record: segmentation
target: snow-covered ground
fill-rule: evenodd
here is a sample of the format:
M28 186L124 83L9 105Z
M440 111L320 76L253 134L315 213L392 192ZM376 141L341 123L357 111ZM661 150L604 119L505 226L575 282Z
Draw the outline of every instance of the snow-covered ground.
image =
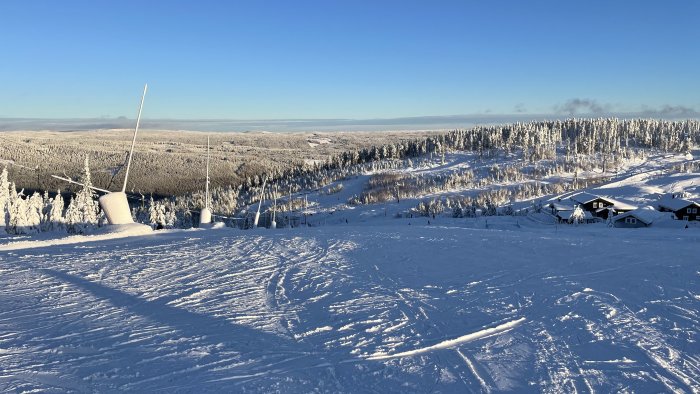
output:
M324 228L269 231L206 230L155 233L147 236L0 252L0 273L4 287L0 295L0 391L56 390L95 391L312 391L540 391L698 391L700 387L700 271L697 265L700 237L697 231L650 229L625 230L595 227L555 227L503 230L402 224L391 226L329 226Z
M617 229L601 224L573 226L551 224L544 215L463 219L392 218L394 213L411 206L416 200L382 205L347 207L346 198L362 190L367 174L344 182L339 194L309 196L314 214L309 220L319 227L269 230L200 229L145 232L140 229L58 239L0 238L0 391L271 392L662 392L700 392L700 228L669 220L646 229ZM681 189L696 195L700 174L664 174L659 163L673 163L667 159L637 167L592 191L640 204L650 202L658 194ZM449 165L415 171L449 171ZM456 159L454 166L469 165Z

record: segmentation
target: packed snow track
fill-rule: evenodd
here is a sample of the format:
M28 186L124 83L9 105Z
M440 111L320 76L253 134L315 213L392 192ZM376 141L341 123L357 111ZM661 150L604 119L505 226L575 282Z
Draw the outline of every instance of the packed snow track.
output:
M0 391L274 392L501 392L587 392L640 391L700 392L700 258L700 235L695 231L669 230L624 231L549 227L509 231L460 227L448 220L441 226L410 225L398 220L394 225L241 232L229 229L158 232L138 237L0 251Z

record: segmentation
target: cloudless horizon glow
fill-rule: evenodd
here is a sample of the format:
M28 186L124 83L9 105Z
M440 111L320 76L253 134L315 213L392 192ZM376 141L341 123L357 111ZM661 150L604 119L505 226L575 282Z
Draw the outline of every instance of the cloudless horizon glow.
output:
M700 29L696 20L700 12L700 3L691 0L662 2L642 1L592 2L447 1L429 4L415 1L300 2L130 1L4 2L0 7L4 52L0 67L0 117L61 118L135 117L144 83L150 84L143 113L145 119L356 119L473 114L555 114L568 111L591 112L635 112L672 107L680 111L700 111L700 83L698 76Z

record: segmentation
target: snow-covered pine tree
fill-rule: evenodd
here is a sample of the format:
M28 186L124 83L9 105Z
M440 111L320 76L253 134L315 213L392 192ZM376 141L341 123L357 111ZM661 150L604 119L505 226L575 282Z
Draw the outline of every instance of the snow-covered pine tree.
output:
M69 233L74 233L81 228L81 223L79 211L77 201L72 195L65 213L65 224L66 228Z
M166 204L164 204L164 219L165 225L164 223L165 228L175 228L177 220L176 212L176 208L173 202L169 202Z
M99 205L95 198L96 194L92 188L91 178L89 166L89 158L86 156L84 164L84 170L79 182L83 184L83 187L76 195L69 205L70 214L66 213L66 220L68 232L82 234L98 224Z
M192 215L188 207L183 210L185 211L177 211L175 212L177 219L175 223L175 228L190 228L193 226Z
M8 180L8 172L5 166L0 174L0 226L5 226L5 217L7 213L9 197L10 197L10 184Z
M26 216L27 212L27 206L26 201L22 198L23 196L22 192L18 193L16 191L14 182L11 187L11 190L6 218L6 231L10 234L27 234L27 220Z
M577 225L583 222L585 218L585 214L582 208L578 205L577 204L569 219L569 223Z
M156 205L152 196L151 194L151 196L148 205L148 222L151 227L155 229L157 227L158 219L158 213Z
M166 216L165 205L160 201L159 200L156 204L156 228L158 229L162 229L167 228Z
M44 204L42 195L35 191L26 201L26 232L32 234L40 232L41 228L42 215Z
M45 191L43 197L43 205L41 213L41 232L51 231L51 224L50 217L53 201L50 197L47 190Z
M53 200L51 206L51 210L49 216L50 230L53 231L63 229L65 228L65 220L63 215L64 209L64 201L62 197L61 190L59 189L56 196Z

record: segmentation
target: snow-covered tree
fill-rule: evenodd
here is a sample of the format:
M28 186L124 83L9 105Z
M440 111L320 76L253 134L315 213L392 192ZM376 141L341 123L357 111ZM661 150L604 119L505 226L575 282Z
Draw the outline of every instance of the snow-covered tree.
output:
M7 205L9 200L10 194L10 185L8 179L8 172L5 166L0 174L0 226L5 226L5 218L7 210Z
M55 198L54 198L52 203L48 221L50 224L50 230L59 230L65 228L65 220L63 215L64 209L64 202L63 198L61 194L61 190L59 189Z
M27 223L27 206L26 202L23 198L23 192L17 193L15 187L14 183L12 183L10 197L9 195L8 206L5 218L7 234L28 234Z
M82 234L98 224L99 205L95 198L96 194L92 188L91 178L89 166L89 160L86 156L84 164L84 170L79 182L83 184L82 188L71 201L66 216L66 223L69 232Z
M36 233L40 232L41 228L42 216L44 205L43 196L37 192L35 192L27 199L26 204L26 215L25 213L26 221L26 233Z
M45 191L43 197L43 205L41 213L41 226L40 231L44 232L51 231L51 217L50 217L52 206L54 200L49 196L48 191Z
M155 229L157 227L158 219L158 210L156 206L156 204L152 196L151 196L149 201L148 208L148 218L150 226Z
M569 223L576 224L582 223L585 219L585 214L582 208L578 205L577 204L569 219Z

